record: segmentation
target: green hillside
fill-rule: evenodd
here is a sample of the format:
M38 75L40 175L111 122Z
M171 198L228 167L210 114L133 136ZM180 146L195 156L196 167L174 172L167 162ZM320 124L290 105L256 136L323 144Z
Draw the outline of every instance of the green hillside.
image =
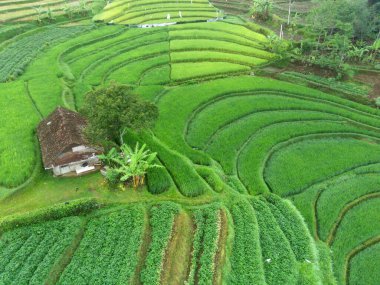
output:
M220 9L229 4L229 12L242 15L249 10L245 1L212 2L217 8L205 1L117 1L111 1L92 19L87 16L42 25L16 23L0 26L0 60L0 112L3 118L0 129L0 284L151 284L322 285L377 285L380 275L378 258L380 237L380 110L351 100L344 95L347 90L360 97L366 96L369 86L353 90L356 83L334 85L341 96L305 86L310 78L326 85L334 82L292 71L285 71L276 76L265 71L284 59L283 53L273 47L273 32L241 17L228 16L225 20L206 22L222 16ZM146 185L136 190L121 184L109 186L100 172L81 177L57 178L43 169L36 131L37 124L58 106L81 112L87 91L116 83L130 86L141 99L154 103L159 111L158 119L150 130L126 133L123 139L129 145L144 144L157 155L156 161L161 167L148 170ZM23 12L33 1L7 1L0 5ZM139 28L133 25L167 23L167 14L171 14L170 21L182 23L163 27ZM276 1L277 9L286 4Z

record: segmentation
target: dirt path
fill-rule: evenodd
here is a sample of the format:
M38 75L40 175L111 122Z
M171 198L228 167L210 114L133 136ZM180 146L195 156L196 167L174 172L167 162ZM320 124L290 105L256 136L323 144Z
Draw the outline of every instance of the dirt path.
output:
M225 246L227 242L228 232L227 214L226 214L225 210L221 210L220 213L220 228L218 244L218 249L217 253L215 257L215 272L214 277L213 284L222 284L222 276L223 278L222 270L224 265L226 254L226 246Z
M175 221L173 230L173 234L168 246L165 257L161 279L161 284L171 285L184 284L187 278L189 271L189 267L190 263L192 246L193 236L193 222L190 215L186 212L182 211L177 217Z

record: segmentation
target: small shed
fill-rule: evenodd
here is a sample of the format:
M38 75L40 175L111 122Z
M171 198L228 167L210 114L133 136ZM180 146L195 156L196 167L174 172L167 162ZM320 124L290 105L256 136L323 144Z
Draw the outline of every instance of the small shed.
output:
M55 176L67 176L80 175L100 169L100 163L97 155L102 153L102 148L94 145L91 145L85 137L83 132L86 125L86 119L78 113L62 107L59 107L38 125L37 133L40 144L43 164L46 170L52 170Z

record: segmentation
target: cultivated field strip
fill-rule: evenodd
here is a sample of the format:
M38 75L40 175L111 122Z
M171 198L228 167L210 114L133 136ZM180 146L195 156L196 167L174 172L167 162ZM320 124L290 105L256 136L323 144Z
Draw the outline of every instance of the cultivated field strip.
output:
M4 123L0 124L0 133L1 139L0 150L1 148L0 165L1 169L0 174L0 185L7 188L13 188L25 182L32 174L34 168L39 166L39 157L36 148L36 140L34 136L34 130L40 119L40 116L33 102L29 96L27 88L23 82L0 83L0 111L4 119Z
M113 23L129 25L146 24L177 23L176 22L208 21L206 20L222 17L223 15L220 11L212 6L208 1L202 0L198 0L194 1L190 0L180 1L173 1L169 0L163 1L141 0L119 0L107 4L101 12L93 17L94 21L100 21L108 23Z
M314 254L315 244L302 220L294 207L275 196L264 198L243 199L227 208L221 203L213 203L209 205L185 207L172 202L163 202L149 206L143 204L103 209L81 218L73 217L24 227L6 232L0 237L0 261L6 263L0 267L0 279L6 283L10 279L17 281L13 284L41 284L47 282L61 284L141 284L221 284L221 276L228 275L229 284L242 284L241 282L255 280L256 284L276 284L273 278L274 274L279 274L283 280L301 280L305 277L303 271L298 271L296 264L309 268L308 272L313 284L318 284L318 260ZM283 251L278 252L279 242L287 244ZM232 258L231 268L226 267L226 260ZM293 218L300 222L297 226L290 223ZM250 254L249 259L245 258L247 250ZM308 258L311 263L305 263L304 258ZM299 241L293 239L297 234ZM286 213L290 218L284 219ZM233 250L227 250L231 245ZM171 276L168 272L176 273Z
M20 22L36 20L40 17L43 18L50 9L54 16L60 15L66 13L68 8L73 9L78 9L82 5L88 6L91 5L91 0L81 2L77 0L38 0L34 1L3 1L0 4L0 22Z
M356 262L357 258L360 259L361 252L367 252L366 249L372 247L380 241L378 232L375 230L379 228L378 219L374 215L370 205L379 200L380 194L380 181L379 179L380 167L379 161L374 163L366 163L360 166L348 170L332 178L318 183L306 189L302 192L292 197L295 204L305 218L311 230L316 238L321 239L332 245L333 251L334 270L338 279L339 284L344 284L351 283L350 278L357 280L361 280L363 274L357 274L357 270L364 261ZM373 282L377 275L372 275L368 280ZM355 219L360 219L360 225L355 221ZM341 226L346 231L343 235ZM356 234L345 234L349 231ZM360 214L364 211L366 214ZM377 284L369 282L368 284Z
M80 228L81 222L79 218L74 217L18 229L4 233L0 240L0 284L42 284L47 281L51 282L52 274L55 269L60 264L62 256L72 243Z
M136 85L165 84L172 82L179 82L234 73L248 72L253 68L274 59L275 55L265 50L264 45L268 42L265 36L247 27L221 22L214 23L202 23L152 29L128 29L118 26L105 27L92 32L94 36L90 37L86 35L74 39L64 44L64 51L59 55L61 66L66 65L65 71L70 73L64 76L69 78L76 106L80 106L83 99L83 94L93 86L115 80L121 83ZM209 41L206 34L216 34Z

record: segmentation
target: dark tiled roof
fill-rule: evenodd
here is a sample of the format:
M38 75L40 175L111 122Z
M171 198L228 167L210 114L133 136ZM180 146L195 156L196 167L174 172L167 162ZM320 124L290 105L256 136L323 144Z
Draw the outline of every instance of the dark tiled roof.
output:
M61 107L58 108L46 118L38 125L37 132L40 143L43 162L45 168L51 168L52 166L61 165L62 161L60 161L63 154L68 151L71 151L72 147L89 144L83 133L83 130L86 125L86 120L78 113ZM72 156L73 161L66 161L66 163L77 161L78 157Z

